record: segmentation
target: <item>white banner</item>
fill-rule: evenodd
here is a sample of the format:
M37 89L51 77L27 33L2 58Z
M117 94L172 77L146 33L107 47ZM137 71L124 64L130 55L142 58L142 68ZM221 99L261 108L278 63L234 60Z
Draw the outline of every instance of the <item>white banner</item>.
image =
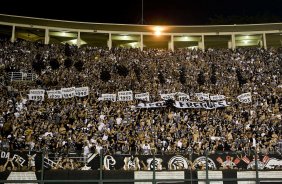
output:
M178 92L177 94L179 102L180 101L188 101L190 99L189 95L188 95L184 93Z
M240 101L238 102L245 103L251 103L252 101L252 97L250 92L248 93L244 93L238 96L237 99Z
M44 101L44 94L28 94L29 98L29 100L38 101Z
M48 96L48 98L55 99L61 99L62 97L62 91L60 90L49 90L51 91L46 91Z
M41 89L33 89L31 90L30 90L29 94L44 94L45 92L45 90Z
M75 95L75 87L70 87L72 88L61 88L63 98L73 98Z
M195 93L195 97L196 95L199 101L209 100L209 93Z
M121 91L119 92L118 93L118 101L132 101L133 99L133 92L131 91Z
M145 93L135 94L135 99L138 99L146 101L150 101L150 97L148 92Z
M75 88L75 96L82 97L88 96L89 94L89 87L81 87L79 88Z
M164 100L173 99L174 101L176 93L170 93L168 94L160 94L161 98L162 99Z
M225 96L223 95L212 95L214 96L210 96L210 99L213 101L224 100L225 98Z
M140 103L135 107L138 108L152 108L167 107L165 105L165 101L157 101L159 102L147 103Z
M102 97L97 100L107 101L111 101L116 102L116 94L102 94Z
M199 108L210 109L214 109L222 107L226 107L229 106L225 100L221 101L207 102L189 102L191 101L185 102L175 101L174 107L175 106L177 108Z
M210 179L223 179L223 175L222 171L208 171L209 180ZM206 171L197 171L198 180L199 179L205 179L207 178L206 173ZM222 184L225 182L221 181L212 181L208 183L212 184ZM204 181L199 181L198 184L206 184L206 182ZM236 181L235 183L237 183Z
M185 183L181 181L173 181L173 179L177 180L181 179L185 179L185 175L184 171L163 171L161 172L156 172L155 177L156 179L163 180L168 180L170 181L166 181L156 182L159 183L171 183L175 184L180 183ZM153 179L153 173L149 171L134 171L134 179L137 180ZM134 182L134 184L152 184L152 182Z
M222 107L226 107L229 106L225 100L221 101L209 102L193 102L189 101L187 102L179 101L175 101L174 106L177 108L193 108L197 109L199 108L210 109L214 109ZM146 103L140 103L135 107L138 108L153 108L166 107L165 105L165 101L158 101L160 102Z

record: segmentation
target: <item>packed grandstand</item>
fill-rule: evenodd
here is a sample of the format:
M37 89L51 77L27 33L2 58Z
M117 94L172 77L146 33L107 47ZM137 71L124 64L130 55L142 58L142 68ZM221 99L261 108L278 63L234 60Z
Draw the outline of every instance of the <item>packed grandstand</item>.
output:
M22 40L18 40L13 43L6 40L0 40L0 55L1 73L4 77L1 89L1 127L0 146L3 151L19 150L24 151L45 151L45 153L58 153L60 157L72 152L79 152L86 158L91 153L117 154L139 155L164 154L203 154L208 150L211 154L220 151L237 151L247 154L254 150L265 155L273 153L281 153L282 129L281 119L282 99L281 54L278 49L249 48L227 49L210 49L204 50L178 49L173 52L168 50L156 49L146 49L142 51L138 49L118 48L107 49L103 48L86 46L80 48L71 45L53 44L46 45ZM14 79L11 73L21 73L24 77L31 73L37 75L34 80L26 81ZM76 167L71 164L65 167Z

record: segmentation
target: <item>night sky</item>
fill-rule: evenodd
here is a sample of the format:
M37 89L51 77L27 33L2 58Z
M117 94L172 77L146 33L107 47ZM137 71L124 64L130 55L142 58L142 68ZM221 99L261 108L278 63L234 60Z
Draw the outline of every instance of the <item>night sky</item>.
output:
M261 23L268 22L282 22L282 0L208 0L143 0L144 4L144 24L178 25L219 24ZM65 20L69 20L89 22L114 23L137 24L141 24L141 8L142 0L104 0L96 1L98 0L77 1L71 0L67 1L41 0L34 1L24 0L1 0L0 7L0 14L8 14L46 18ZM44 1L49 4L44 5Z

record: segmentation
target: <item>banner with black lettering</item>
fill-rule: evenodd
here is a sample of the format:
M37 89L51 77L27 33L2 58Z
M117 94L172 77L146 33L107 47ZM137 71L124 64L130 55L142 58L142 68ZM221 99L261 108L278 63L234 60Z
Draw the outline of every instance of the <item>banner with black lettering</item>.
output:
M36 101L44 101L44 94L28 94L29 100Z
M189 95L188 95L184 93L178 92L177 95L179 101L188 101L190 99Z
M53 99L61 99L62 97L62 91L60 90L49 90L51 91L47 91L48 98Z
M29 94L44 94L45 92L45 90L41 89L31 89L29 92Z
M238 102L245 103L251 103L252 101L252 97L250 92L248 93L244 93L238 96L237 99L240 101Z
M210 100L214 101L223 100L225 99L225 96L223 95L212 95L214 96L210 96Z
M102 101L109 101L116 102L116 94L102 94L102 97L101 97L97 100Z
M145 93L135 94L135 99L137 99L145 101L150 101L150 97L148 92Z
M157 101L159 102L147 103L140 103L135 107L138 108L154 108L167 107L165 105L165 101Z
M209 93L204 93L200 92L202 93L195 93L195 95L198 99L199 101L210 100L209 95Z
M161 98L161 99L166 100L172 99L175 100L175 97L176 93L170 93L168 94L160 94Z
M82 97L88 96L89 94L89 87L78 87L80 88L75 88L75 96Z
M118 93L118 101L132 101L133 99L133 92L131 91L121 91L119 92Z
M34 101L44 101L44 98L45 90L41 89L33 89L31 90L30 90L28 95L28 99Z
M206 102L189 102L191 101L185 102L175 101L174 107L175 106L177 108L196 108L213 109L223 107L227 107L228 105L226 101L224 100L222 101Z
M63 98L73 98L75 95L75 87L70 87L72 88L61 88Z
M196 102L186 101L188 102L182 101L175 101L173 105L177 108L193 108L197 109L201 108L208 109L213 109L222 107L226 107L229 106L225 100L221 101L207 102ZM166 101L158 101L160 102L146 103L140 103L135 107L138 108L153 108L166 107L165 102Z

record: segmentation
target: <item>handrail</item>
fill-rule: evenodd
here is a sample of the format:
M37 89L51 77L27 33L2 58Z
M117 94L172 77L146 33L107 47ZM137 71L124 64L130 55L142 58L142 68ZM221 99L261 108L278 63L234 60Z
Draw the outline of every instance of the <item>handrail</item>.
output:
M36 74L32 73L20 72L9 72L8 75L9 80L12 81L34 81L36 78Z
M208 183L218 181L253 181L259 183L262 181L271 181L282 182L282 175L279 175L275 178L266 178L260 177L259 173L264 172L282 172L282 168L278 170L274 171L264 170L266 171L259 170L258 163L258 155L255 151L251 154L255 154L255 170L249 171L245 171L255 173L255 175L251 175L254 177L247 176L246 178L238 178L234 177L226 178L216 178L212 177L211 173L216 172L245 172L240 170L211 170L208 166L206 161L206 166L204 170L196 170L188 169L171 171L167 170L157 170L155 164L153 164L153 170L141 170L142 172L151 173L150 178L146 177L137 179L133 178L105 178L106 174L114 171L110 170L104 170L104 157L102 153L100 154L99 163L99 169L93 172L99 174L95 176L97 178L85 179L60 179L55 176L53 179L44 175L47 171L44 167L44 152L40 152L41 156L41 169L36 173L40 174L40 178L37 178L37 180L4 180L0 180L0 183L38 183L42 184L47 183L69 183L67 182L84 183L95 182L101 184L109 182L119 183L130 182L151 182L154 184L158 182L166 181L177 182L203 182ZM158 174L164 172L190 172L191 177L185 178L175 178L177 179L169 178L160 178ZM205 173L205 177L193 177L192 171L194 173ZM124 174L129 172L131 173L140 172L140 171L122 171L124 170L116 171L117 172L124 172ZM69 176L73 173L78 172L74 170L66 170ZM155 163L155 160L159 155L153 154L153 163ZM205 156L206 160L209 156L209 153L206 151ZM54 170L50 172L56 172L60 173L59 171ZM79 171L80 173L84 171Z

